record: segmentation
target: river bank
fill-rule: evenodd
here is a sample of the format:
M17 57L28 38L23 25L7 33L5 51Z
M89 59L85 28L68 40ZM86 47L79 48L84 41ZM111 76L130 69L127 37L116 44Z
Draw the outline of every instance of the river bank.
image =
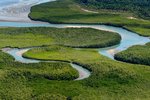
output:
M28 17L28 15L30 12L31 7L35 5L47 2L53 1L55 0L28 0L30 1L24 0L12 0L14 1L10 0L4 0L6 1L1 1L0 6L0 21L1 21L5 22L3 21L16 22L33 22L34 24L34 21L30 20Z
M14 57L15 61L23 63L33 63L48 62L60 62L69 63L74 69L78 71L79 75L80 76L76 79L74 80L82 80L88 78L90 75L91 74L90 71L89 71L81 66L74 63L69 62L65 61L58 61L54 60L50 61L46 60L48 61L44 60L46 61L38 59L34 59L23 57L23 54L30 50L31 49L33 48L20 49L14 48L3 48L2 51L9 54Z

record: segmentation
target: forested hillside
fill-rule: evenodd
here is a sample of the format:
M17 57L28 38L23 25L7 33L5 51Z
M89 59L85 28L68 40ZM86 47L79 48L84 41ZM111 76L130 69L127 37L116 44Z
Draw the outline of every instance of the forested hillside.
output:
M74 1L78 1L80 4L92 7L92 8L103 9L117 10L118 12L118 10L121 11L127 11L131 12L140 17L146 19L150 19L150 0L76 0Z

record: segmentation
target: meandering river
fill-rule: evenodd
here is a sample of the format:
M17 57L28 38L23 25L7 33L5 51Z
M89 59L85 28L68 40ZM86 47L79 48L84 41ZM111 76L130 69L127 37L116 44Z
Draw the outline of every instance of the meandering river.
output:
M62 62L67 63L69 62L59 61L48 61L42 60L44 61L40 60L36 60L32 59L24 58L22 55L29 50L33 48L26 48L22 49L14 48L3 48L2 51L7 53L14 57L16 59L14 60L22 63L32 63L47 62ZM70 64L74 69L78 71L79 75L80 76L76 79L74 80L81 80L89 77L91 73L91 72L79 65L74 63L70 63Z
M88 28L92 28L100 30L110 31L112 32L116 32L121 35L122 40L121 40L120 44L119 44L115 46L105 48L101 48L99 49L99 53L103 55L112 59L114 59L114 54L121 51L125 50L130 47L134 45L142 45L148 42L150 42L150 39L147 37L139 36L139 35L135 33L119 27L110 26L106 25L91 25L73 24L52 24L44 22L35 21L31 21L27 16L30 10L30 9L33 5L41 3L51 1L55 1L53 0L14 0L12 3L12 0L7 0L3 1L0 1L0 5L2 5L2 7L0 9L0 27L49 27L64 28L73 27L80 28L84 27ZM29 50L29 48L27 49L12 49L7 52L8 53L13 56L16 60L21 62L24 63L37 63L41 61L37 60L33 60L24 58L23 59L22 54L25 52ZM89 77L90 73L89 71L80 66L73 64L70 65L74 66L72 67L79 71L80 77L76 80L80 80ZM12 17L10 13L8 17L8 15L9 11L12 11ZM16 17L20 15L21 15L21 19ZM18 10L20 11L16 12L16 10L14 13L14 9ZM13 6L16 5L16 3L19 7L19 8L17 7ZM21 8L25 10L20 10L18 9ZM13 10L12 8L13 7ZM18 54L19 53L21 54Z

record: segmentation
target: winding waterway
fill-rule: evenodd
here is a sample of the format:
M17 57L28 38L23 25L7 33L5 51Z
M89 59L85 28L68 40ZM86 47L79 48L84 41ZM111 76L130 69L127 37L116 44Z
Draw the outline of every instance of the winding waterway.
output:
M148 42L150 42L150 39L147 37L139 36L139 35L135 33L119 27L110 26L106 25L91 25L73 24L52 24L44 22L40 22L24 20L22 21L14 19L13 21L13 16L11 19L6 19L8 20L2 21L0 23L0 27L49 27L64 28L73 27L80 28L84 27L85 28L92 28L100 30L110 31L112 32L116 32L121 35L122 40L121 40L120 44L119 44L115 46L105 48L101 48L99 49L99 53L103 55L112 59L114 59L114 54L121 51L125 50L130 47L134 45L142 45ZM16 60L17 61L19 61L23 63L36 63L40 62L39 60L35 60L23 58L22 55L25 52L29 50L29 48L27 49L12 49L7 52L8 53L13 56ZM80 80L89 77L90 73L89 71L85 69L80 66L74 64L70 64L77 70L78 70L80 77L76 80ZM32 1L38 1L36 2L37 3L33 2L33 4L30 2L28 6L30 9L31 5L33 5L38 4L43 2L40 1L39 3L38 0L30 0ZM42 0L44 2L51 1L53 0ZM29 10L27 10L26 12L28 15L29 11ZM26 14L25 18L28 19L29 19ZM21 11L18 13L22 13ZM1 18L0 16L0 20L2 20ZM19 54L17 53L22 52ZM14 3L13 1L12 5ZM24 1L26 0L21 0ZM10 8L10 3L9 6ZM2 7L4 8L4 6ZM22 7L24 7L23 5ZM6 9L2 9L4 10ZM7 18L7 16L5 17Z
M29 50L33 48L26 48L22 49L14 48L3 48L2 51L9 54L15 58L15 62L16 61L23 63L32 63L47 62L61 62L61 61L46 61L42 60L44 61L40 60L36 60L27 58L24 58L22 55ZM89 77L91 73L91 72L81 66L74 63L70 63L70 64L74 69L78 71L79 75L80 76L76 79L74 80L81 80ZM66 62L64 63L69 63L67 62ZM65 61L62 61L62 63L63 62Z
M133 32L127 30L123 28L111 26L105 25L90 25L74 24L58 24L42 23L34 23L18 22L0 22L0 26L7 27L44 27L42 26L47 27L65 28L71 27L78 28L92 28L96 29L101 30L109 31L118 33L121 37L121 41L120 44L119 44L115 46L105 48L101 48L99 49L99 53L112 59L114 59L114 54L121 51L125 50L130 47L134 45L144 45L146 43L150 42L150 41L149 37L144 37L137 34Z

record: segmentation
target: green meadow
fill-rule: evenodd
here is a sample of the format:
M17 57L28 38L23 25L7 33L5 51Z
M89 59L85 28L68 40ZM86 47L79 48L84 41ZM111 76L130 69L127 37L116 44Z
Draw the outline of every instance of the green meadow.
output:
M0 38L1 36L0 42L1 42L0 46L1 48L6 46L17 47L25 47L38 46L55 44L58 45L63 45L73 47L79 47L92 48L105 47L115 45L119 43L120 43L121 38L119 34L111 32L102 31L94 29L88 28L68 28L64 29L52 28L43 28L37 27L39 28L1 28L0 31Z

